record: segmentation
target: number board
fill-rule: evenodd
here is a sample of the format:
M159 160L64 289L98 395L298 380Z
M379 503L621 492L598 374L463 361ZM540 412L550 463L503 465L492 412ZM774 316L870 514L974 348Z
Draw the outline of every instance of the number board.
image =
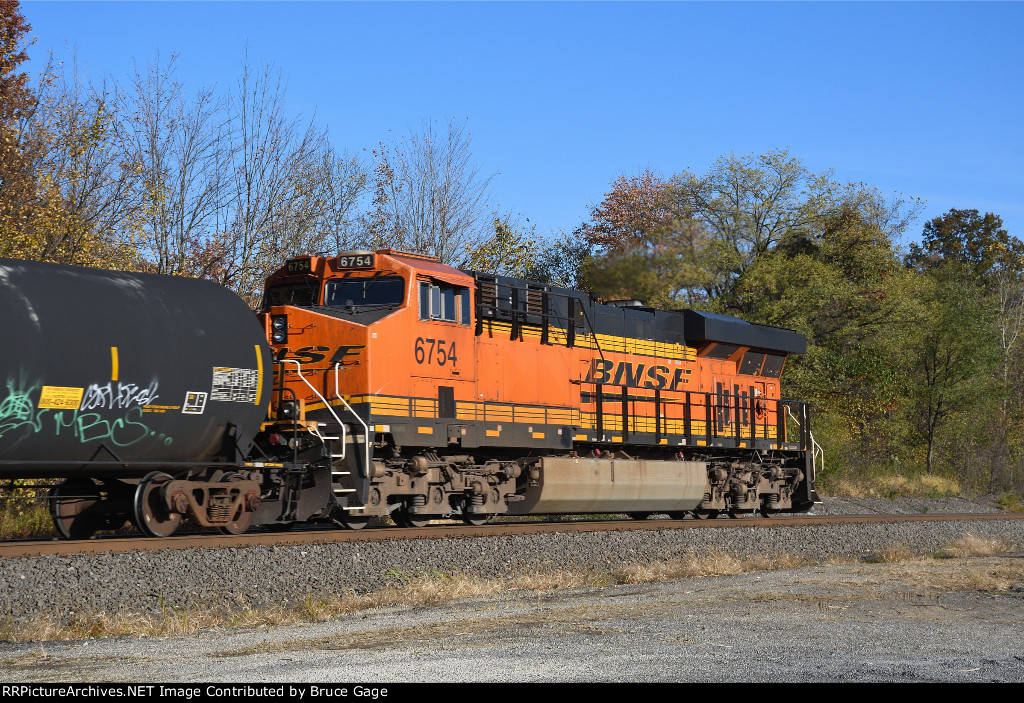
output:
M353 255L341 255L336 258L338 268L374 268L374 254L355 254Z
M306 273L311 271L311 259L307 258L302 258L300 259L291 259L286 262L286 269L287 273Z

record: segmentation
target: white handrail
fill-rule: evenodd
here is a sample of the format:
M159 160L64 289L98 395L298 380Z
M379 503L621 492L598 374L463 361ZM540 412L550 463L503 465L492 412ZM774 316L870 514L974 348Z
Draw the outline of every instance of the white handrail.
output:
M335 383L335 394L349 411L364 428L364 457L365 461L364 465L367 478L372 476L370 461L370 432L368 424L359 416L355 412L341 394L339 387L339 372L340 362L336 362L334 367Z
M338 458L344 459L345 448L346 444L346 431L345 426L328 402L302 374L301 364L298 360L284 359L280 363L294 363L297 368L297 375L322 402L338 423L341 429L342 456Z
M814 463L815 473L819 468L819 456L820 458L820 470L824 470L824 452L822 447L816 441L813 436L813 432L809 432L809 436L812 446L812 459ZM790 406L784 405L788 415L800 428L801 424L793 412Z

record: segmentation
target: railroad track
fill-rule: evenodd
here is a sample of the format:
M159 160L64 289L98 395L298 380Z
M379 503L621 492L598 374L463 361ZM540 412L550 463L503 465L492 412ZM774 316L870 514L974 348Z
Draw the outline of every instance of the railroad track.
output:
M802 517L787 517L704 520L597 520L530 522L503 522L474 527L461 524L432 524L422 528L378 527L355 531L329 528L318 528L285 532L255 532L238 535L208 534L189 534L157 539L132 535L103 537L86 540L20 540L0 542L0 559L31 556L114 553L145 551L234 548L405 540L486 537L520 535L647 530L731 529L764 527L812 526L916 522L1017 520L1024 519L1024 513L971 513L961 514L894 515L890 514Z

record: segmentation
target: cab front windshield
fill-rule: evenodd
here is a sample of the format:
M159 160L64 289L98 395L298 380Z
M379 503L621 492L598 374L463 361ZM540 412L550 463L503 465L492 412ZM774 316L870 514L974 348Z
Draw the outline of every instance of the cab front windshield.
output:
M313 306L317 287L314 282L306 281L296 283L280 285L270 287L266 290L264 308L286 305L293 306Z
M394 306L401 305L404 299L405 287L405 281L400 277L375 277L371 278L354 278L330 281L326 284L324 302L325 306Z

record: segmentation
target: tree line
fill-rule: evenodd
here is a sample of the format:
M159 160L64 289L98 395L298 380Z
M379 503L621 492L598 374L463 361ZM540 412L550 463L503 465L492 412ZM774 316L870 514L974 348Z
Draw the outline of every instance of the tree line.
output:
M1021 335L1024 318L1024 243L1007 233L998 215L956 208L925 223L919 242L901 246L922 209L920 201L885 195L865 184L839 184L830 173L812 174L799 160L780 150L761 155L724 155L704 175L685 171L667 178L650 172L620 177L575 233L592 248L579 270L579 284L606 298L639 298L656 307L702 309L794 329L808 336L808 354L790 358L784 386L788 396L810 401L816 413L816 435L826 450L828 478L922 473L946 475L975 490L1020 492L1024 484L1024 432L1024 386Z
M35 79L26 73L29 27L16 0L0 0L0 256L218 280L257 307L264 278L291 255L389 247L431 254L455 266L588 290L603 299L639 299L659 309L697 308L795 329L809 337L808 354L790 359L785 386L788 396L810 401L816 412L815 434L826 449L828 477L918 472L953 476L973 489L1024 491L1024 391L1021 332L1024 321L1024 246L993 213L954 209L925 223L918 242L904 247L922 210L921 202L810 171L787 151L723 156L705 173L658 174L648 171L618 178L577 228L541 237L528 219L492 206L495 174L477 166L465 121L425 122L405 135L352 155L335 147L326 128L289 113L281 71L243 59L236 83L224 90L187 88L177 80L176 58L158 56L123 79L85 77L74 62L48 65Z

